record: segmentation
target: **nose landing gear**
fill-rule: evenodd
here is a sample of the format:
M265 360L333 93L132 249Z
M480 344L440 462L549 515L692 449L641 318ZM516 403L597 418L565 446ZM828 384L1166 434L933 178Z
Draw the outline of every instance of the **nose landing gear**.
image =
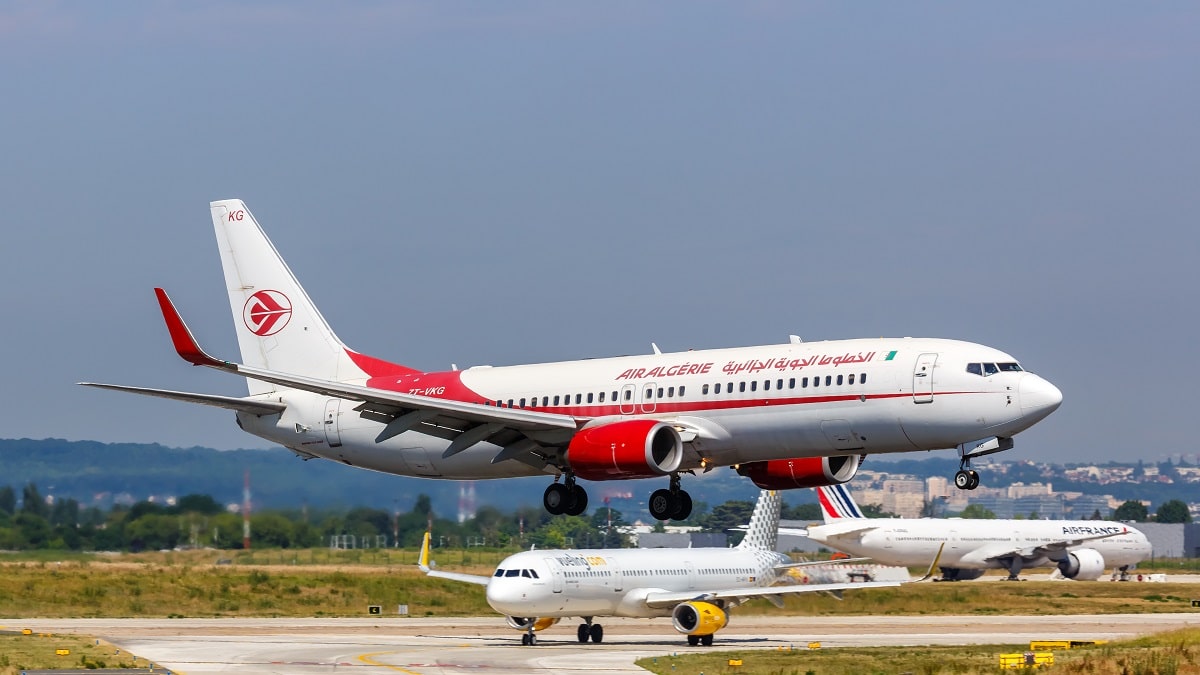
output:
M971 459L1008 450L1013 447L1013 440L1009 437L996 437L979 444L968 451L966 443L957 447L960 458L960 469L955 473L954 481L956 488L964 490L974 490L980 485L979 473L971 469Z

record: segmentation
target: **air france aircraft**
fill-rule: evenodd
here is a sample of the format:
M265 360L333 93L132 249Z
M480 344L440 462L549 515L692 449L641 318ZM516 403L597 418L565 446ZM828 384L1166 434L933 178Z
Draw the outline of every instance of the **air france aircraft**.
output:
M772 586L787 570L806 565L828 565L828 562L794 563L785 555L775 551L781 502L779 492L762 490L743 541L735 548L546 550L525 551L503 559L491 577L440 571L429 568L429 534L427 532L418 566L430 576L486 586L486 600L493 609L506 616L510 627L523 632L522 645L537 644L536 632L552 626L565 617L581 617L577 630L578 642L602 642L603 628L594 618L610 616L646 618L671 616L675 630L686 635L689 645L712 645L714 634L728 623L730 609L753 598L764 597L781 607L784 594L894 586L900 581L857 582Z
M649 497L650 513L661 520L688 518L693 500L681 485L681 475L729 466L767 490L845 483L852 478L865 454L958 448L961 457L955 485L968 490L980 483L970 459L1012 447L1012 436L1050 415L1063 400L1057 387L1021 367L1015 357L988 346L946 339L904 338L858 339L804 343L794 337L786 344L652 354L552 363L431 372L360 354L340 342L242 200L210 203L242 364L212 357L201 349L164 290L155 290L175 348L185 361L246 377L249 396L232 397L110 384L81 384L232 409L242 430L288 448L304 459L321 458L391 474L458 480L553 475L542 498L549 513L583 514L588 492L577 482L656 477L669 482Z
M941 560L942 580L978 579L988 568L1009 570L1009 580L1016 580L1024 568L1053 565L1068 580L1097 580L1109 566L1123 578L1130 567L1152 555L1151 546L1143 533L1122 523L1107 521L964 519L959 518L885 519L864 517L844 485L817 488L825 524L807 528L806 536L823 544L854 555L868 556L880 563L896 565L922 564L944 545ZM784 533L803 534L784 528Z

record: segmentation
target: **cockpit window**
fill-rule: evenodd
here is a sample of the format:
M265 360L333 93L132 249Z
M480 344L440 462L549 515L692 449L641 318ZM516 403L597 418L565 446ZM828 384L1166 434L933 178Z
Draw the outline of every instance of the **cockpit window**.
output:
M525 578L532 578L531 570L527 569L522 569L521 572L521 576Z
M501 568L497 568L497 569L494 574L494 577L503 577L505 574L505 570Z
M983 376L988 376L996 374L1000 372L1022 372L1023 370L1019 364L1015 362L1005 362L1003 363L969 363L966 368L967 372L973 374Z
M510 569L505 572L505 577L516 577L520 576L520 569Z

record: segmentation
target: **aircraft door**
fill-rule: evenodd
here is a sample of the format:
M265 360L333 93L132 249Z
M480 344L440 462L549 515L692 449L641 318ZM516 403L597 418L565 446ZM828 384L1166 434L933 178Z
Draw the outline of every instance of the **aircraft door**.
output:
M641 386L640 393L641 397L639 401L641 413L653 413L656 409L656 403L655 382L646 382Z
M551 588L553 593L563 593L563 574L562 569L554 559L549 557L544 559L551 578Z
M610 557L606 559L606 568L611 572L612 587L615 592L619 592L623 590L623 571L615 559Z
M342 445L340 437L339 420L341 399L328 399L325 406L324 427L326 440L330 448L338 447Z
M634 399L636 395L637 384L628 384L623 386L619 394L620 398L619 405L620 414L626 415L635 413L635 404Z
M933 376L935 363L938 355L934 353L923 353L918 356L914 369L913 380L913 397L914 403L929 403L933 401Z

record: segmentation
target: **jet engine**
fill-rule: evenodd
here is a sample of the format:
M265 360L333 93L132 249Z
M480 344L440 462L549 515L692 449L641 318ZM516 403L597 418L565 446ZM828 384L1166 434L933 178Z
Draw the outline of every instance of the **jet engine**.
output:
M534 631L540 631L550 627L558 623L561 618L549 617L521 617L507 616L506 620L509 626L517 630L524 631L529 630L531 626Z
M762 489L775 490L815 487L842 484L852 479L858 470L860 462L860 455L846 455L842 456L801 458L755 462L740 465L737 470L739 474L750 478L755 485Z
M985 569L938 567L942 575L941 581L962 581L976 579L983 576Z
M690 635L700 636L711 635L727 625L728 616L725 610L714 604L701 601L691 601L677 605L672 612L672 619L674 627L678 632Z
M1096 580L1104 573L1105 563L1101 553L1094 549L1082 548L1069 551L1065 557L1057 563L1059 571L1068 579L1079 580Z
M568 447L566 455L567 462L575 476L588 480L609 480L652 477L671 474L679 468L683 457L682 439L674 427L659 421L639 419L619 421L584 428L575 434Z

